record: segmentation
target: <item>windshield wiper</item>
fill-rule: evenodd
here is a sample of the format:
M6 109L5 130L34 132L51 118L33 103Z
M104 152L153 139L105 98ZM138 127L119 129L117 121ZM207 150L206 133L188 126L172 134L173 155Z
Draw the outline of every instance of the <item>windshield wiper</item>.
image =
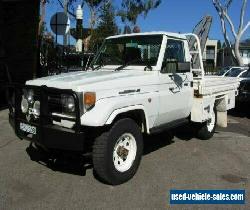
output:
M135 59L133 60L132 60L122 65L115 69L115 71L119 71L132 64L138 62L136 61L141 61L141 59Z
M138 61L141 61L141 59L134 59L136 60L132 60L122 65L115 69L115 71L119 71L134 63ZM146 67L150 69L152 72L152 66L151 65L147 63L145 68L146 70Z
M93 71L98 70L105 65L103 64L105 63L102 63L100 64L95 67L93 66L95 65L92 65L90 66Z
M92 70L93 71L98 70L105 65L105 63L103 59L100 59L100 64L95 67L94 68L94 64L91 64L90 66Z
M93 66L95 65L92 65L90 66L93 71L96 70L98 70L102 67L107 63L107 60L104 62L104 59L109 59L112 60L113 59L117 61L121 62L121 59L119 57L108 55L110 54L106 54L106 58L103 58L103 54L102 57L100 60L100 64L95 67Z
M130 61L126 63L125 63L117 68L116 67L115 71L119 71L132 64L138 61L142 61L139 59L135 59Z

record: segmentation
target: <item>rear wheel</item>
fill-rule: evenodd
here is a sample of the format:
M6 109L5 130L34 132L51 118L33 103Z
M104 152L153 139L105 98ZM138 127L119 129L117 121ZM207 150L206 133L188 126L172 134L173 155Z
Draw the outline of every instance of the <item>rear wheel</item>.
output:
M105 182L109 184L116 185L121 184L127 181L133 177L137 170L140 163L141 158L143 150L143 141L141 132L137 124L131 119L125 118L127 119L122 119L116 122L110 130L97 137L94 143L93 150L93 161L94 169L98 176Z
M198 138L203 140L207 140L213 137L215 130L217 122L217 113L215 109L213 109L213 112L211 114L210 119L205 122L198 125L197 128L197 136Z

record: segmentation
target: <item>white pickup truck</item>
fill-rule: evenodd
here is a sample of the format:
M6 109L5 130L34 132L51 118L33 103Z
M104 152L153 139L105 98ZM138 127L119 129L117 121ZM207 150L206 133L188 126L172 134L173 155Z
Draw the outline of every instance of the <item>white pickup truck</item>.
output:
M83 154L88 152L92 154L94 171L107 183L114 185L120 184L132 178L138 168L143 152L143 134L147 135L187 123L191 123L196 130L197 137L205 140L212 137L216 127L218 111L225 121L226 111L234 107L239 82L235 79L210 76L204 76L204 72L199 40L195 34L182 34L162 32L150 32L108 37L104 42L87 71L82 71L46 77L27 81L25 86L15 86L15 106L10 111L10 122L19 138L26 139L48 150L74 151ZM190 50L189 37L196 38L196 51ZM193 68L192 60L200 60L198 67Z

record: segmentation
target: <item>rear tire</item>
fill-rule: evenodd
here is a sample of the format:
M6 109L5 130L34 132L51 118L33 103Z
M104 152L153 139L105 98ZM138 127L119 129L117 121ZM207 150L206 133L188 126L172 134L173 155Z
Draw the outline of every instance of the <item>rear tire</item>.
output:
M108 184L114 185L118 185L123 183L127 181L133 177L138 169L143 151L143 140L141 132L139 127L132 119L126 118L127 119L122 119L116 122L109 131L102 134L98 137L95 140L93 148L93 162L94 170L98 176L103 181Z
M213 113L212 114L211 119L210 119L207 121L203 123L200 123L197 127L197 134L196 134L199 139L203 140L207 140L213 137L216 127L217 123L217 113L215 109L213 109Z

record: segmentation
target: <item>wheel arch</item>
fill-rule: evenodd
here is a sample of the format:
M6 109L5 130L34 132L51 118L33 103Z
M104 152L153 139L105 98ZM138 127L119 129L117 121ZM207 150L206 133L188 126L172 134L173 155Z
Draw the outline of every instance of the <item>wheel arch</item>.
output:
M147 113L142 105L137 105L135 106L131 106L118 109L114 110L107 120L105 124L108 125L110 125L114 123L120 119L125 118L129 118L135 121L142 130L142 132L147 133L149 133L149 126Z

